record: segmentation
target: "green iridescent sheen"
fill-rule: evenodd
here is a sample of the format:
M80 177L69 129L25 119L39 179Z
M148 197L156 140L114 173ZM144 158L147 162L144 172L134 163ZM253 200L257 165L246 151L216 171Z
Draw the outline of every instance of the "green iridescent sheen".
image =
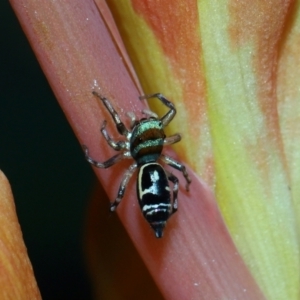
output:
M161 138L159 138L155 140L148 140L144 142L141 143L134 148L132 152L132 156L135 157L136 157L140 150L151 147L162 146L163 144L163 139Z
M152 121L147 120L146 122L140 123L132 133L131 141L135 140L138 137L143 135L146 131L154 129L155 130L162 130L161 120L150 120Z

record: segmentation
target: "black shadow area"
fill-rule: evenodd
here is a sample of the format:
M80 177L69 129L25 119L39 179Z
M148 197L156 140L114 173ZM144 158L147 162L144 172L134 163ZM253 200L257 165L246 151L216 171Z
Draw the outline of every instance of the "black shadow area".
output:
M18 215L25 241L43 299L82 299L86 300L91 299L89 282L85 269L82 250L83 225L90 185L94 177L91 167L86 163L81 148L65 118L42 72L19 24L8 2L0 1L1 22L0 33L1 46L0 91L1 106L0 113L0 168L7 176L11 184L15 200Z

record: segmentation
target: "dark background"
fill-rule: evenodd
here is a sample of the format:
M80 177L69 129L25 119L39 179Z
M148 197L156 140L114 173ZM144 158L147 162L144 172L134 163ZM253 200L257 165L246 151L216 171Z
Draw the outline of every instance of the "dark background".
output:
M8 1L0 1L1 39L0 97L1 101L0 118L0 168L9 179L15 199L17 212L30 258L43 299L91 299L88 276L85 271L82 246L84 220L87 207L87 202L94 176L91 168L84 159L81 148L63 114L46 80Z

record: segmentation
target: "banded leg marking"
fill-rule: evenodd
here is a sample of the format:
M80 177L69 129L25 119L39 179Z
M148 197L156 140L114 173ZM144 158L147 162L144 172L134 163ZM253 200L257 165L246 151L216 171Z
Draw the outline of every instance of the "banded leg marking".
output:
M136 116L134 112L128 112L125 114L129 117L130 121L130 128L133 129L134 125L135 127L136 121Z
M133 173L137 168L137 163L134 163L129 167L123 176L118 192L117 197L114 202L112 202L110 207L110 211L115 211L117 207L120 203L122 199L124 196L125 191L129 181Z
M129 134L129 133L124 124L120 119L119 115L118 114L115 110L112 105L108 99L102 96L95 91L92 91L93 95L97 96L103 103L111 115L116 125L118 132L122 135L127 137Z
M152 117L156 119L158 118L158 115L154 112L148 109L143 109L142 112L143 114L149 117Z
M164 145L169 145L179 142L181 139L181 135L177 133L178 134L175 134L171 136L165 138L164 141Z
M172 120L176 114L176 109L173 103L171 102L167 99L160 93L155 93L157 94L144 95L139 97L140 100L152 98L157 98L165 105L171 109L159 120L161 120L163 128L169 124Z
M89 152L88 148L84 145L82 147L84 151L86 160L91 164L96 167L99 168L107 168L115 164L120 161L124 158L126 158L126 156L124 156L124 153L120 153L112 157L106 161L102 163L95 160L91 157L89 156Z
M119 151L123 149L126 149L126 143L123 141L116 141L112 140L108 133L107 132L106 128L105 128L107 123L108 122L104 121L100 131L111 148L112 147L114 150Z
M172 209L173 207L172 214L176 212L178 208L178 192L179 182L178 178L171 173L165 170L167 174L168 178L173 184L173 204Z
M162 154L160 158L163 161L167 164L176 169L182 172L183 176L185 177L186 183L186 190L189 191L189 185L191 184L191 180L186 170L186 168L185 166L174 159L168 156Z

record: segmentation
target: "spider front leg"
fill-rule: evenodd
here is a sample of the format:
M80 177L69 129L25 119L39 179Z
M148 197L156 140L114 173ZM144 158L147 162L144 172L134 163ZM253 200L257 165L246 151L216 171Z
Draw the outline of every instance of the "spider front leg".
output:
M105 120L101 128L101 132L107 142L114 150L119 151L123 149L126 149L126 145L125 141L117 141L117 142L111 139L111 138L107 132L106 127L107 122Z
M119 205L121 201L124 196L126 188L131 177L133 173L136 169L137 167L137 163L133 163L128 169L123 176L123 178L122 180L119 188L117 197L113 203L111 203L110 209L112 212L116 210L117 206Z
M178 162L172 158L168 156L162 154L160 158L163 161L167 164L178 170L182 172L183 176L185 177L186 183L186 190L189 191L189 185L191 184L191 180L186 170L186 167L182 164Z
M163 128L169 124L172 120L176 114L176 109L172 102L171 102L167 99L160 93L155 93L157 94L145 95L139 97L140 100L145 99L153 98L157 98L165 105L169 108L171 109L160 119L162 123L162 126Z
M109 100L106 98L97 93L98 92L92 91L93 95L97 96L103 103L111 115L116 125L118 132L122 135L128 137L129 135L129 133L124 124L120 119L120 118L118 114L113 107Z
M112 157L106 161L102 163L95 160L89 156L89 151L87 147L88 146L82 145L82 147L84 151L86 160L91 164L98 168L108 168L113 165L125 158L127 158L123 152L116 155Z

